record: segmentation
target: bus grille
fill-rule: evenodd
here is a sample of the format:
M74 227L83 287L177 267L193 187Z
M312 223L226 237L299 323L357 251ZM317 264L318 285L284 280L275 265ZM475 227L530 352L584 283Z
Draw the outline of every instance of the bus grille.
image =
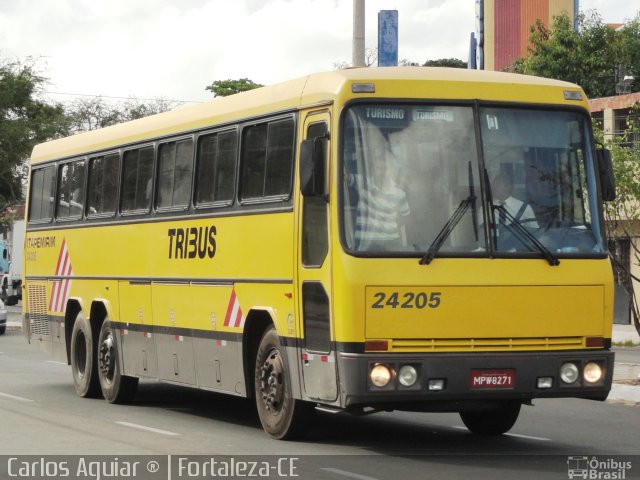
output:
M471 338L449 339L393 339L389 351L406 352L429 351L447 352L470 351L516 351L539 350L557 350L581 348L585 345L583 337L542 337L538 338L487 338L475 339Z
M47 313L46 292L46 285L30 284L27 287L29 312L30 330L32 334L41 335L50 335L49 318Z

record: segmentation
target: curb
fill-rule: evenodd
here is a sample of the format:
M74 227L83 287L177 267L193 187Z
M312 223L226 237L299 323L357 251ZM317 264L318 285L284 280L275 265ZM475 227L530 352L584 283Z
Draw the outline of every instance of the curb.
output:
M615 383L613 383L607 401L619 401L630 402L636 405L640 405L640 386Z

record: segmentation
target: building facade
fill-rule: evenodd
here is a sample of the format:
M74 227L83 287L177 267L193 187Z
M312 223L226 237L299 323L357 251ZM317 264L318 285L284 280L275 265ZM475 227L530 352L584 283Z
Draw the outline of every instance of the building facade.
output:
M507 67L519 58L526 56L531 28L539 20L549 27L554 17L566 12L574 22L578 11L578 0L476 0L476 39L477 43L476 66L481 69L500 71Z

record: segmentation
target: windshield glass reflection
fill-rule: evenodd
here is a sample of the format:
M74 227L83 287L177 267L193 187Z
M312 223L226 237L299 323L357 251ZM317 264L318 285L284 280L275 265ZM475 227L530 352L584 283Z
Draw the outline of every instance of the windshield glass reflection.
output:
M478 113L482 143L477 138L473 106L396 105L380 105L357 105L346 111L344 123L342 203L343 207L343 237L348 251L370 255L413 255L420 257L430 252L431 256L486 255L487 251L534 254L563 253L603 253L597 210L594 176L591 166L587 120L576 113L538 110L495 108L479 108ZM480 161L477 145L481 145L484 165Z

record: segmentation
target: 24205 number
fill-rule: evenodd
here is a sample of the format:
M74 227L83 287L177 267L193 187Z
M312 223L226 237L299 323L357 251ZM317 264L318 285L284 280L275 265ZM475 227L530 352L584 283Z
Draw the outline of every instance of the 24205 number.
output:
M385 308L419 309L432 308L438 308L441 303L441 292L432 292L429 294L425 292L404 292L406 293L393 292L388 294L384 292L377 292L373 294L375 300L371 307L376 309Z

